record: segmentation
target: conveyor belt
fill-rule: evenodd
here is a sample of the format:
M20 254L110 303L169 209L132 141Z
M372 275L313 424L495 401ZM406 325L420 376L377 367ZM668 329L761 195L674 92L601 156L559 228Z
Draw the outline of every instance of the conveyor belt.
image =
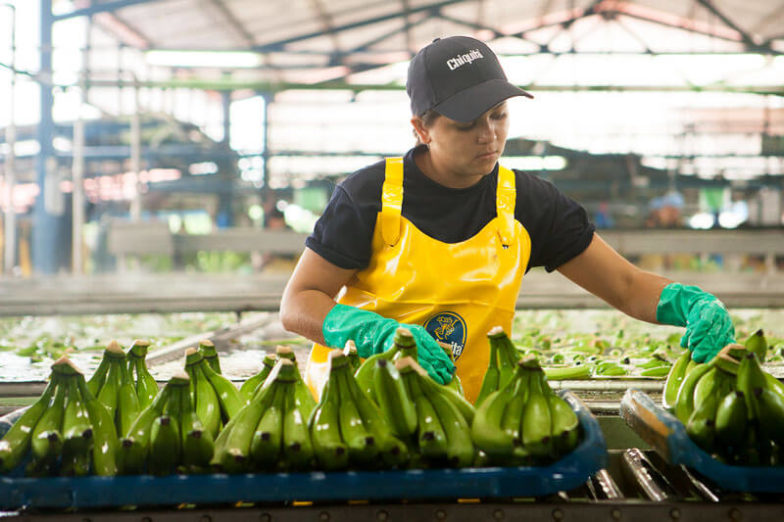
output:
M197 506L168 506L157 509L102 510L67 514L30 512L6 513L7 519L31 521L48 520L106 522L111 521L188 522L281 521L299 522L362 521L435 521L503 521L507 520L576 521L592 521L596 520L645 522L676 521L729 521L780 522L784 517L784 495L756 495L720 491L705 478L681 468L668 465L654 452L645 452L633 448L625 450L610 450L609 467L595 474L581 487L545 497L514 499L435 499L430 502L382 502L354 501L347 503L310 503L305 501L287 505Z

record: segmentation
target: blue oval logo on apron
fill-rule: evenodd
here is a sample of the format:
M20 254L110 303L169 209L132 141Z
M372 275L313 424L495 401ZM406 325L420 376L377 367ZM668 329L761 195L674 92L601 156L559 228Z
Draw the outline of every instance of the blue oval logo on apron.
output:
M437 341L448 344L452 347L453 359L457 360L464 350L466 338L466 324L463 318L459 315L453 312L441 312L429 318L424 324L425 328Z

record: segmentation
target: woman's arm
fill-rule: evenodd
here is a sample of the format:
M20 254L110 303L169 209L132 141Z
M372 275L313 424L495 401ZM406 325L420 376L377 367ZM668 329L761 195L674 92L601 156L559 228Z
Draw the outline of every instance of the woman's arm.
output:
M307 247L301 256L293 273L284 290L280 307L280 317L283 327L287 330L301 335L320 344L324 344L322 329L324 319L336 303L334 299L340 290L356 273L356 269L343 269L331 263Z
M673 282L667 278L640 269L624 258L595 233L593 239L583 252L558 268L563 275L616 308L635 318L653 323L658 323L656 316L659 299L663 288Z

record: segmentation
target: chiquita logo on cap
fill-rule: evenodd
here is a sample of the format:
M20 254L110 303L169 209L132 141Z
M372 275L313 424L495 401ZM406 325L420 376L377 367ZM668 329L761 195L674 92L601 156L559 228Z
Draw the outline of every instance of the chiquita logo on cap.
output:
M469 64L478 59L484 58L480 51L477 49L473 49L467 53L459 55L455 57L449 59L446 63L450 70L454 70L462 66L462 65Z
M425 329L438 341L448 344L452 347L453 356L456 361L459 358L465 346L466 334L466 325L464 319L456 313L452 312L441 312L429 318L424 324Z

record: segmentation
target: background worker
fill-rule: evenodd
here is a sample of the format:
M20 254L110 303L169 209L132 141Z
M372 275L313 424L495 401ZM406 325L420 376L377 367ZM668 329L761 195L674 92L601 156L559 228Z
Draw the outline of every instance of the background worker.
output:
M458 36L436 40L421 50L410 62L407 84L418 145L401 158L391 158L359 170L338 185L317 224L283 294L280 311L283 327L315 341L304 376L314 390L319 390L326 378L328 347L341 348L352 338L362 358L389 348L397 326L408 326L417 341L420 363L438 382L448 382L456 368L435 340L451 344L466 397L474 402L489 360L488 330L500 324L509 334L522 278L531 267L544 266L548 272L555 270L628 315L649 322L686 326L682 344L692 350L694 360L706 360L734 338L734 329L724 306L712 295L636 268L601 239L581 206L538 177L498 166L509 128L507 98L531 95L508 82L495 54L480 40Z

